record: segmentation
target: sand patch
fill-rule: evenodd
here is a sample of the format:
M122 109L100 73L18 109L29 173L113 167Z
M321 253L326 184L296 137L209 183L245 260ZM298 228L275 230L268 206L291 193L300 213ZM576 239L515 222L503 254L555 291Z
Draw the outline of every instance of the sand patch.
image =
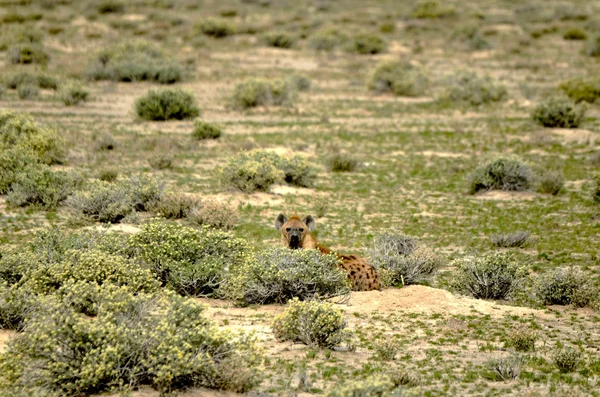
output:
M429 151L424 151L420 152L414 153L420 155L427 157L433 157L452 158L457 158L472 157L465 154L461 153L443 152Z
M496 190L492 190L488 191L474 195L473 197L477 199L484 200L512 201L525 200L533 200L538 196L534 193L530 192L516 192Z
M594 145L597 139L597 135L591 131L583 129L571 129L555 128L550 130L554 134L559 136L567 143L587 144Z
M296 187L285 185L274 185L271 189L271 193L278 195L314 195L314 189Z
M8 345L9 340L16 336L18 333L14 331L6 330L0 330L0 353L3 352L6 348L7 343Z

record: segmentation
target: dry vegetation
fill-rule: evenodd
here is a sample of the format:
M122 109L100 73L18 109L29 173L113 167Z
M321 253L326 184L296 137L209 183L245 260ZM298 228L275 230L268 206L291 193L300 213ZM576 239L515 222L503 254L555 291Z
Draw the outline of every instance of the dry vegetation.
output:
M536 1L256 0L0 0L0 395L203 395L454 396L600 396L600 103L600 3L582 0ZM283 249L271 222L279 212L317 215L319 240L337 251L364 254L379 268L385 290L349 294L344 274L334 266L335 257Z

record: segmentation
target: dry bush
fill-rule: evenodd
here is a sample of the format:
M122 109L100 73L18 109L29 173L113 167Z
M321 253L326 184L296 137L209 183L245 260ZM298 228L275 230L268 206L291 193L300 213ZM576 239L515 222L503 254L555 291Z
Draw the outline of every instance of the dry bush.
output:
M544 127L572 128L576 128L580 125L584 118L586 109L584 105L577 105L570 100L565 98L551 98L538 104L532 113L532 119Z
M518 232L496 234L490 235L490 239L493 244L498 247L506 248L513 247L523 247L527 242L531 234L527 231L516 231Z
M239 220L239 215L237 210L235 207L228 204L215 201L206 201L191 208L187 216L188 220L193 224L210 226L215 228L229 230L235 227Z
M469 175L469 190L472 195L481 190L486 190L524 191L528 189L534 184L535 175L529 166L516 157L498 157L479 166Z

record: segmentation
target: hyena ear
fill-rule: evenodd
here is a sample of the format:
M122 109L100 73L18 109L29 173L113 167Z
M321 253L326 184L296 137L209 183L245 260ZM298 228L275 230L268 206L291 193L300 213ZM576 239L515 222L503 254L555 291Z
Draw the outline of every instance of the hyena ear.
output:
M277 230L281 230L282 226L287 222L288 218L283 214L279 214L276 219L275 223L275 227Z
M316 227L316 223L314 219L311 215L306 215L302 220L307 226L310 232L312 232L315 228Z

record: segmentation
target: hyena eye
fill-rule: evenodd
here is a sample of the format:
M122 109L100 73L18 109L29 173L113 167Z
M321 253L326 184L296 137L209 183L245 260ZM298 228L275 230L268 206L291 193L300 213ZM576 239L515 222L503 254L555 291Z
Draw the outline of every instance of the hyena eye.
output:
M291 229L292 228L288 227L286 229L287 232L291 231Z
M305 230L302 228L299 229L301 233L302 232Z

